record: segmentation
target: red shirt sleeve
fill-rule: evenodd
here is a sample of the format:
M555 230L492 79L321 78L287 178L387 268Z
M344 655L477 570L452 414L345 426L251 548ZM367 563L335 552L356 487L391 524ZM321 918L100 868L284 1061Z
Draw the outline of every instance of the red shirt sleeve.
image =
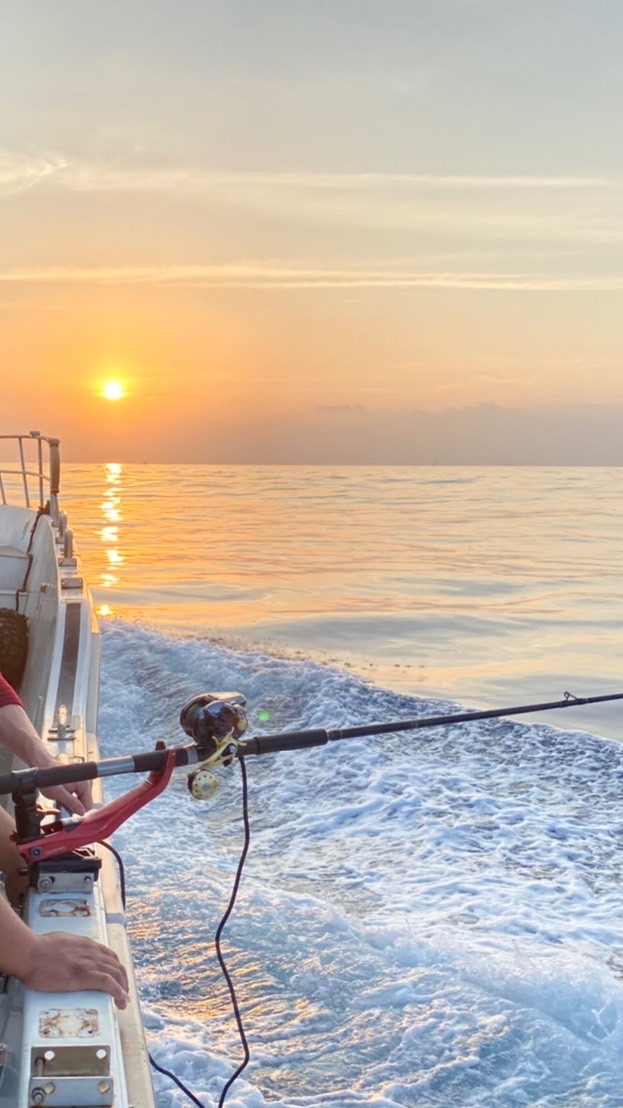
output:
M21 700L10 684L5 680L0 672L0 708L11 705L16 705L23 707Z

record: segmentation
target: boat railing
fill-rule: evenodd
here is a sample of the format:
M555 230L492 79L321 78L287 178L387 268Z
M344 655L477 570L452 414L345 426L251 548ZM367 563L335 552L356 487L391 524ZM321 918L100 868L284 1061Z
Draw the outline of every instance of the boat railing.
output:
M35 430L26 434L0 435L0 504L15 504L34 509L44 509L49 501L49 510L53 520L57 522L59 514L58 498L60 479L60 456L58 439L42 435ZM4 460L8 452L9 458Z

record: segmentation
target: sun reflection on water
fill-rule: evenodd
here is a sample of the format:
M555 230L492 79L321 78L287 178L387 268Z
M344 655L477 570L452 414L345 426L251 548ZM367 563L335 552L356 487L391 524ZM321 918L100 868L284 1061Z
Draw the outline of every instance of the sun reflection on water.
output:
M98 533L105 548L107 567L99 576L100 587L109 589L118 584L120 579L116 571L125 563L125 555L119 548L119 538L120 530L118 524L123 521L122 504L122 487L123 468L122 464L110 462L105 465L105 482L104 497L100 506L104 522ZM101 603L97 609L97 614L101 617L114 615L114 609L109 603Z

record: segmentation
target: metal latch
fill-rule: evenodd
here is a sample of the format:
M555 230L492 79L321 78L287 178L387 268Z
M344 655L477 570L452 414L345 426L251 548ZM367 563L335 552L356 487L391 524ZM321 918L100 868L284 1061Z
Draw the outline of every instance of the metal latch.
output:
M47 1108L79 1108L84 1105L93 1108L110 1108L114 1102L114 1083L110 1073L111 1048L104 1044L87 1044L44 1048L40 1047L33 1048L31 1052L31 1075L29 1091L29 1108L40 1106Z

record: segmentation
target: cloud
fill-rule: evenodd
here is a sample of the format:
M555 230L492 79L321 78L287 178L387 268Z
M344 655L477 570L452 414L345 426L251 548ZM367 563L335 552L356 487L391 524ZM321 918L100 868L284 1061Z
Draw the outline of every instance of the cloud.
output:
M241 414L239 434L233 437L227 420L216 420L209 437L202 433L201 414L190 415L181 427L174 424L166 436L156 435L152 425L147 424L120 443L123 461L209 462L224 464L319 465L458 465L623 466L623 405L605 405L529 406L514 409L496 405L430 410L414 409L398 412L362 411L356 420L327 418L327 412L315 409L300 413L296 419L257 413ZM61 433L74 443L74 456L84 461L102 456L103 447L96 441L82 442L79 428Z
M623 183L615 178L585 177L488 176L374 173L304 173L247 171L241 172L206 172L195 169L131 169L118 166L74 166L64 163L54 181L50 181L54 186L74 191L104 191L187 192L208 193L212 190L231 194L232 190L245 193L269 189L322 192L447 189L485 190L621 190Z
M429 190L528 190L532 191L621 190L623 183L619 178L605 176L539 175L494 175L373 172L240 171L206 170L191 166L174 168L133 165L121 162L97 163L71 160L58 152L42 152L36 156L6 151L0 151L0 184L5 178L29 188L35 183L68 191L169 192L249 191L265 189L327 191L373 191L389 189Z
M52 179L69 165L68 161L58 153L32 155L0 150L0 197L13 195L33 189Z
M95 162L70 158L58 152L23 153L0 149L0 199L26 192L68 194L80 197L106 196L120 211L125 197L149 196L180 204L199 204L238 219L240 213L299 228L319 226L381 233L401 231L425 236L424 247L429 248L428 238L436 232L446 243L451 235L455 249L458 243L507 244L536 247L536 243L598 244L602 250L623 238L620 204L623 179L613 175L488 175L378 172L232 171L190 166L147 165L141 155L126 161Z
M623 180L615 176L585 175L485 175L377 172L345 173L207 170L196 166L145 165L143 159L102 163L71 159L56 151L26 154L0 150L0 198L27 192L69 194L83 198L105 196L121 210L124 198L140 195L186 204L199 204L238 219L240 213L299 228L331 227L381 233L401 231L425 236L424 249L430 249L429 237L436 232L447 243L450 235L455 249L459 243L513 244L534 249L537 243L598 244L602 250L623 237L620 203Z
M311 411L293 426L291 421L264 428L261 452L253 451L243 460L276 464L312 464L322 461L328 464L466 465L623 466L623 405L570 405L558 407L543 405L512 408L488 404L468 407L431 410L413 409L395 413L365 411L355 423L344 420L327 420L320 411ZM210 448L227 451L227 444L211 441Z
M532 191L621 190L623 183L618 177L557 175L490 175L373 172L238 171L206 170L195 166L173 167L139 165L118 161L100 163L72 159L55 150L28 153L0 149L0 191L23 191L37 186L73 192L211 193L262 192L265 188L292 191L310 191L318 193L350 191L362 192L384 190L459 190Z
M129 163L98 163L70 159L58 152L20 153L0 150L0 199L22 193L44 195L68 193L87 204L89 197L104 196L115 217L122 218L124 201L137 196L159 197L180 204L178 215L187 227L187 204L200 204L221 221L233 220L233 229L241 226L241 214L265 234L284 227L300 257L305 232L317 241L317 228L360 233L374 254L374 243L402 241L420 264L405 262L398 267L380 262L356 267L299 265L292 267L265 260L218 265L153 265L108 267L25 267L0 274L4 282L167 284L236 288L396 288L499 289L547 291L620 291L617 254L623 234L623 180L615 176L495 175L408 173L325 173L258 171L209 171L195 167L171 167ZM590 249L609 259L611 269L598 276L595 258L583 265L578 259ZM558 272L546 272L547 256L555 253ZM522 272L521 255L531 257L529 272ZM465 269L454 270L463 256ZM303 249L309 257L309 238Z
M618 291L623 289L623 273L601 276L590 274L552 274L488 272L441 272L383 268L300 267L280 265L259 260L220 264L79 267L75 266L16 267L0 271L0 284L27 285L73 284L110 285L161 285L193 288L274 290L287 289L413 289L543 291Z

